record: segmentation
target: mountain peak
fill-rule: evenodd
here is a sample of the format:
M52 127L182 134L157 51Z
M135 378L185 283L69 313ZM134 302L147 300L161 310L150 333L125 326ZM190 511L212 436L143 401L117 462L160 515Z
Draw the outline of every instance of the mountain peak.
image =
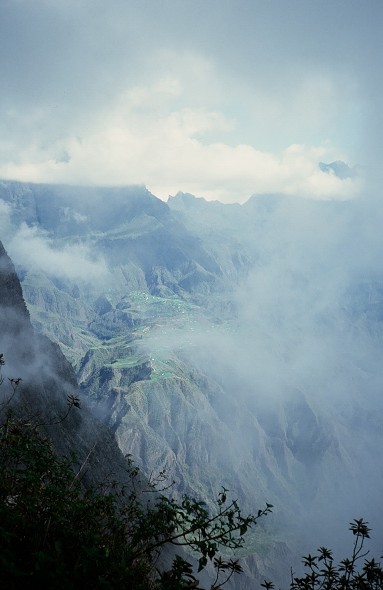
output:
M351 178L356 175L356 171L355 167L350 167L348 164L341 160L337 160L327 164L323 162L319 162L318 166L322 172L324 172L328 174L332 174L336 176L341 179Z
M168 201L169 206L173 206L178 204L182 204L182 206L188 208L195 207L199 205L203 205L207 203L206 199L202 197L197 197L193 194L189 193L178 192L175 196L169 196Z

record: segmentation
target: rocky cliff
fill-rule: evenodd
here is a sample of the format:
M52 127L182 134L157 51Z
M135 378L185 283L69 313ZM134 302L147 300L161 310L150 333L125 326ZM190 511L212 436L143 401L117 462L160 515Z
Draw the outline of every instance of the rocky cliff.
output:
M5 377L2 387L3 411L7 409L8 401L12 396L12 388L7 379L22 379L10 404L16 412L39 423L51 439L57 452L68 457L74 450L79 466L86 462L87 467L84 471L84 481L91 483L103 481L113 476L117 477L122 482L127 480L125 460L112 434L98 420L94 418L84 402L81 409L74 408L63 422L56 424L67 412L67 399L68 395L79 396L78 387L74 370L63 354L58 345L52 342L46 337L35 332L31 325L28 311L23 298L20 283L13 265L0 242L0 348L6 362L2 372Z

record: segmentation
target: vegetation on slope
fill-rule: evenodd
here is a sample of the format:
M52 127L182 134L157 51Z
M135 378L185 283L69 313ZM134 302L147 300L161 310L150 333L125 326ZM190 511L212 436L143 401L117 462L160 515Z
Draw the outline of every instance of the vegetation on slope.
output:
M178 502L155 489L153 482L149 482L147 491L143 492L137 469L129 459L126 465L130 483L123 486L111 480L98 487L85 488L81 480L82 466L76 470L74 457L59 459L50 441L42 436L34 420L20 419L9 410L10 397L3 402L0 431L0 467L2 475L0 483L0 587L10 589L36 587L66 589L97 589L168 590L200 587L192 566L185 558L182 548L187 548L200 573L211 561L215 572L212 588L219 589L236 572L242 570L237 560L221 558L219 548L234 549L242 548L247 530L272 509L269 505L255 515L243 515L236 501L229 500L225 489L218 495L215 514L210 514L203 502L185 496ZM159 556L169 547L173 548L169 568L157 566ZM78 406L77 398L69 399L68 411ZM20 380L11 380L13 397Z
M154 482L148 482L147 492L138 485L139 471L128 457L127 463L130 485L122 485L112 480L97 487L84 488L81 479L83 466L75 468L75 458L59 458L50 441L42 436L35 421L18 418L9 407L21 380L10 378L11 394L5 397L1 407L0 444L0 467L2 475L0 482L0 588L8 589L29 588L88 589L177 590L201 587L197 576L210 562L213 566L210 571L210 590L221 589L234 574L243 571L237 559L224 559L220 553L222 549L237 550L243 547L245 534L263 516L269 513L272 507L268 504L255 515L243 515L236 501L229 500L225 487L217 497L215 514L210 514L204 503L185 496L178 502L156 490ZM383 586L383 571L379 562L368 558L363 546L370 533L369 525L360 518L349 524L355 539L351 557L336 563L329 548L319 547L317 555L304 556L305 573L300 577L291 573L290 590L381 590ZM159 566L161 553L169 547L174 549L168 556L171 562L167 568ZM69 395L67 413L58 420L64 420L73 407L79 407L78 398ZM274 588L273 582L265 581L261 586L267 590ZM4 382L0 367L0 385ZM181 548L186 548L190 557L183 553ZM192 565L193 561L197 564L198 573ZM0 353L0 365L5 363Z

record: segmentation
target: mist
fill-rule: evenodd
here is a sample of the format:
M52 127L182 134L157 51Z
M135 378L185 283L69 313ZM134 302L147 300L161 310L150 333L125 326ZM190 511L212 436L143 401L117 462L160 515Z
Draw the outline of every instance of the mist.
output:
M49 232L38 226L23 222L18 224L12 219L12 206L0 199L0 234L5 245L15 264L19 264L30 271L41 272L51 276L83 282L90 281L95 283L100 282L108 278L107 268L104 259L93 252L87 243L62 243L59 248L53 243L53 239ZM82 221L81 217L78 221Z
M14 261L31 271L42 272L50 276L81 282L100 282L108 278L108 273L105 261L100 257L94 256L89 246L85 244L67 244L59 249L52 244L52 240L47 233L36 228L22 224L8 243L8 249Z
M275 463L286 488L285 498L271 476L269 498L285 510L299 499L299 511L288 515L289 526L295 527L303 547L313 550L321 544L330 545L344 554L348 545L347 525L353 518L366 517L372 526L375 546L380 550L383 540L380 530L382 514L380 499L383 488L383 478L380 470L382 437L380 423L383 413L381 361L383 349L383 298L381 256L383 241L381 230L382 207L375 195L342 202L325 202L271 195L253 197L242 208L241 222L230 228L251 253L253 261L245 278L232 288L230 297L237 312L231 317L221 317L208 325L202 315L182 331L164 325L153 331L144 344L150 349L166 351L166 355L178 354L199 372L220 385L224 394L214 398L214 409L231 431L230 446L236 449L239 462L251 452Z
M381 364L382 349L383 291L380 259L382 248L382 209L376 191L350 200L317 200L281 195L255 195L242 205L226 205L180 195L165 204L139 186L116 190L52 187L8 183L8 201L0 200L2 232L23 280L25 297L36 329L52 337L75 366L83 395L113 431L123 452L133 454L145 474L166 467L181 493L186 491L210 501L221 484L230 489L246 510L254 512L266 501L274 503L274 513L264 528L298 545L296 556L326 544L345 556L350 545L347 527L353 518L366 517L373 530L373 547L380 551L383 540L380 531L383 478L379 470L383 414ZM29 213L40 208L43 201L45 218ZM47 373L56 374L47 361Z

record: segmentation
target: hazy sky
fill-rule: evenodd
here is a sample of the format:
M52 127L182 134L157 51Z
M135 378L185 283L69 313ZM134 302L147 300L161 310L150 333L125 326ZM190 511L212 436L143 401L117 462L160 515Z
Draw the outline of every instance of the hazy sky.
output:
M4 0L0 0L0 177L32 181L102 184L143 184L163 199L179 190L226 201L243 201L254 192L283 192L327 198L344 198L358 191L359 181L348 179L343 181L318 169L318 162L342 159L352 165L369 166L379 150L381 125L383 0Z

